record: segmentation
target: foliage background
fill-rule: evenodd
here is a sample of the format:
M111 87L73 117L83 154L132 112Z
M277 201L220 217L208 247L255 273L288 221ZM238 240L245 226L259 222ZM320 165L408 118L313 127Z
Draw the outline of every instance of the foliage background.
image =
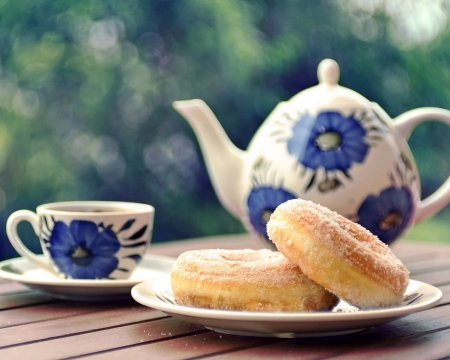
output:
M149 203L157 207L153 242L245 231L240 223L223 210L212 189L195 137L187 124L170 106L175 99L202 98L212 107L233 142L244 149L254 133L276 104L317 83L316 66L325 57L335 58L341 66L341 83L380 104L393 118L408 109L424 106L450 107L450 2L446 0L322 0L226 0L65 0L0 0L0 259L16 256L6 237L4 227L8 215L19 209L35 209L40 203L81 199L123 200ZM433 123L420 126L412 135L410 143L420 170L424 196L434 191L449 174L450 130L442 124ZM450 217L448 207L426 225L418 225L416 235L429 239L431 226L440 239L450 241L447 223ZM33 250L40 252L28 225L21 225L20 231Z

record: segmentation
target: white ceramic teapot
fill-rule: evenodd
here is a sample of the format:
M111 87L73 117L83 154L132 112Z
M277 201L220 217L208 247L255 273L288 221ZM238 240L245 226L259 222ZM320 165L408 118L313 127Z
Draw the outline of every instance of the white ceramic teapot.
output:
M414 159L406 142L415 126L422 121L433 119L450 125L450 111L436 108L422 108L409 111L392 120L379 106L352 90L338 85L339 67L335 60L325 59L319 64L318 71L319 84L301 92L285 102L278 104L251 140L247 151L240 150L232 144L210 108L201 100L178 101L173 104L175 109L188 120L198 138L214 188L224 207L243 222L247 228L267 239L266 224L272 212L279 204L294 198L308 199L325 206L362 225L388 244L397 239L416 222L432 215L443 208L450 200L450 176L435 193L423 200L420 195L420 181Z

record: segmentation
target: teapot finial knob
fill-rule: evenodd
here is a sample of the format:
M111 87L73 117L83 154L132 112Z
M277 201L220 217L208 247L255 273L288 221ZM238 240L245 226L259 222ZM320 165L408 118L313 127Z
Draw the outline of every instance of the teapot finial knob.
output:
M330 85L336 85L339 79L340 75L340 69L338 64L335 60L329 59L325 59L320 62L317 72L318 78L320 83Z

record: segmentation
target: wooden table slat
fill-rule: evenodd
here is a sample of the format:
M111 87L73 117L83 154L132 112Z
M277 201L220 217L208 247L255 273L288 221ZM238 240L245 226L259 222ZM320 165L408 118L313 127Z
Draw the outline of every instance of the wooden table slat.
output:
M259 338L252 338L237 336L220 334L215 332L204 332L196 334L176 338L170 341L155 342L121 349L114 351L114 356L121 358L128 358L132 359L143 358L150 355L156 359L172 360L185 359L201 356L203 357L209 354L225 353L229 355L231 351L239 351L240 349L264 345L268 342L272 343L281 341L279 340ZM109 351L99 354L89 354L88 358L94 360L110 360L112 355Z
M437 258L432 259L419 261L412 263L407 263L405 264L410 272L410 275L413 276L434 271L444 270L445 271L450 271L450 262L448 258Z
M58 318L34 323L30 324L18 325L13 329L7 328L0 329L0 339L2 339L0 347L21 344L29 342L46 341L51 338L76 335L80 333L91 332L138 322L146 322L158 319L167 318L168 316L162 312L143 307L134 303L131 307L127 306L116 308L106 309L99 312L91 312L74 315L70 317ZM21 333L20 338L11 334Z
M417 274L410 277L415 280L416 280L435 286L441 286L445 285L450 284L450 270L435 270L437 271L432 271L425 273Z
M203 327L185 322L181 322L173 318L167 318L148 322L121 326L112 328L72 335L69 337L58 338L10 347L6 347L0 351L0 356L5 359L12 358L15 360L28 359L31 353L47 353L50 359L59 359L84 355L111 349L118 349L139 343L152 342L163 339L169 339L178 335L205 331ZM51 352L47 351L52 348Z
M0 295L0 310L12 309L16 308L21 307L58 301L51 296L47 294L35 291L25 291L21 292L17 292L12 294Z
M9 281L0 284L0 295L14 293L21 292L30 291L30 289L21 284L13 282L9 282Z
M78 316L84 314L91 313L93 317L96 314L100 314L104 311L110 309L117 309L128 306L113 303L99 304L69 302L63 301L57 301L50 304L41 304L31 307L26 307L4 311L0 312L0 328L14 326L24 324L28 324L56 319L68 318L72 316ZM137 305L130 301L129 304Z

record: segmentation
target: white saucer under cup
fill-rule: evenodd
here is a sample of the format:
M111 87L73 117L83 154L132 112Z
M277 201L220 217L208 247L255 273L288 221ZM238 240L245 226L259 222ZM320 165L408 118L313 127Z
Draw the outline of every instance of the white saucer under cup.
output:
M0 262L0 278L19 283L31 289L46 293L58 299L74 301L97 302L105 302L131 299L131 290L133 286L142 282L156 279L168 276L175 261L173 258L158 255L146 254L133 273L128 279L116 280L99 279L95 280L87 279L62 279L36 266L25 258L19 258L11 259Z

